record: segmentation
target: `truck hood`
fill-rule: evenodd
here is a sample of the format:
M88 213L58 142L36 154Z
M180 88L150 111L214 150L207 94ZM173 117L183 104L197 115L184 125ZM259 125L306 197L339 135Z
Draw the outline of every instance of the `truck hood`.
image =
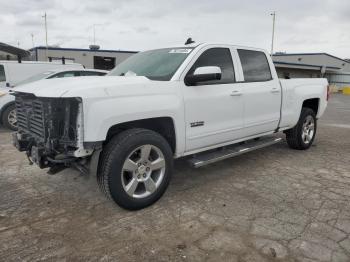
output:
M143 86L148 83L153 82L144 76L127 76L129 77L121 76L88 76L86 77L77 77L53 79L42 80L31 83L13 88L12 91L17 92L31 93L38 97L83 97L87 95L92 91L97 95L96 90L97 88L100 94L101 91L108 95L108 90L111 89L122 87L124 96L126 90L130 89L131 86Z

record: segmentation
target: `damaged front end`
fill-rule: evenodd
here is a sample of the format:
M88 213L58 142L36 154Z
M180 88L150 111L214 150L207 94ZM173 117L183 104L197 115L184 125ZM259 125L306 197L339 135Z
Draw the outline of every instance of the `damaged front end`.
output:
M67 167L75 167L83 173L88 173L88 167L92 153L100 146L96 143L89 143L88 145L83 143L83 117L82 102L81 98L76 97L72 98L61 98L37 97L32 94L16 92L12 93L15 97L18 132L13 134L13 143L19 151L25 151L31 163L35 163L41 168L50 168L49 173L56 173Z

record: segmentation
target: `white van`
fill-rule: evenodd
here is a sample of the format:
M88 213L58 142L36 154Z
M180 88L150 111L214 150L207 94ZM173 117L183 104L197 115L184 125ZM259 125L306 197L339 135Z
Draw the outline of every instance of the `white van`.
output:
M74 63L68 63L62 64L64 63L51 62L29 61L23 61L20 63L17 61L6 61L8 60L0 61L0 88L11 87L15 86L19 82L39 73L55 69L81 69L85 68L80 64Z
M17 83L15 87L11 88L0 88L0 123L5 127L13 130L17 130L17 122L15 102L15 97L9 94L9 90L15 91L19 87L23 85L46 79L52 79L72 77L105 76L109 71L104 70L88 69L65 69L52 69L48 71L42 72Z

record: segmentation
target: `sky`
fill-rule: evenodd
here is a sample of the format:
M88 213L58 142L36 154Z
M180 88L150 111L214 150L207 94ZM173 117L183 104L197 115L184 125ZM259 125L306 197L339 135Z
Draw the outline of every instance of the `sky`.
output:
M75 48L86 48L93 43L93 27L95 23L96 43L103 49L143 51L142 50L181 45L190 37L198 43L206 42L232 44L271 49L272 27L272 19L271 12L276 10L276 27L274 51L291 53L306 52L326 52L342 58L350 58L350 0L295 0L291 1L283 0L247 0L243 1L229 0L86 0L11 0L0 0L0 41L27 49L33 47L31 34L33 34L34 46L45 45L45 34L43 14L47 12L48 32L48 42L50 46L55 46Z

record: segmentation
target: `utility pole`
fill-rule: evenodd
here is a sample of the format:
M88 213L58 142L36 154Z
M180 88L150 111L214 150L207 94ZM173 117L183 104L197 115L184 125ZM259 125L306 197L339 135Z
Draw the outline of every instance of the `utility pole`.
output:
M44 18L45 27L45 31L46 45L46 58L48 62L48 39L47 24L47 16L46 11L44 15L45 16L41 16Z
M35 34L31 33L32 46L34 49L34 35Z
M95 46L96 42L96 34L95 30L96 24L93 24L93 43Z
M275 27L276 13L274 10L271 14L272 18L273 16L273 20L272 35L271 50L271 56L273 55L274 45L275 31Z

